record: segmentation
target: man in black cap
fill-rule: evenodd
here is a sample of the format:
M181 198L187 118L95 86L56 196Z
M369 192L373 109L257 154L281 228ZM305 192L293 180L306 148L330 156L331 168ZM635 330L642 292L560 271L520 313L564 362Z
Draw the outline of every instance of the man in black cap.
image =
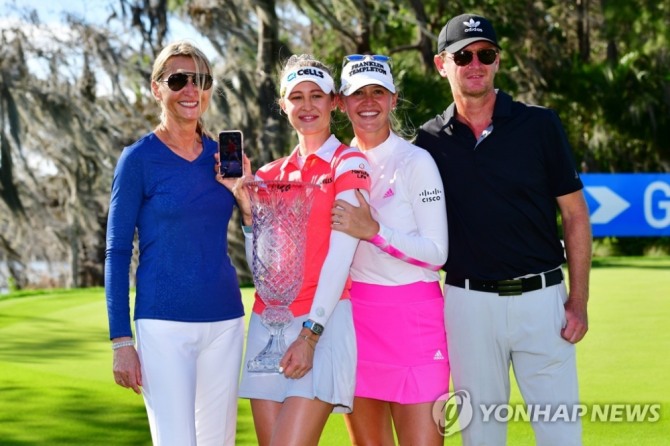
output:
M578 412L578 390L574 344L581 340L588 329L587 306L591 251L591 234L588 210L566 136L557 114L548 109L515 101L507 94L494 88L494 79L500 63L500 48L494 28L486 18L470 13L452 18L440 32L434 62L441 76L449 80L454 101L445 111L422 126L414 143L430 152L437 163L445 188L450 250L445 268L445 319L454 389L469 392L474 417L467 427L461 424L464 445L504 445L506 441L506 420L518 415L499 410L508 403L510 391L509 369L511 363L539 445L581 445L581 425ZM558 234L556 208L561 214L570 287L567 291L563 278L564 251Z

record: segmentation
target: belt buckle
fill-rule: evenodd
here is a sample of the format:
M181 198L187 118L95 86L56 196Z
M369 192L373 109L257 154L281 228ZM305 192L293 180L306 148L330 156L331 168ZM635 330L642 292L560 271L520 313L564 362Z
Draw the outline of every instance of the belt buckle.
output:
M502 280L498 281L498 296L514 296L522 294L522 279L513 279L511 280Z

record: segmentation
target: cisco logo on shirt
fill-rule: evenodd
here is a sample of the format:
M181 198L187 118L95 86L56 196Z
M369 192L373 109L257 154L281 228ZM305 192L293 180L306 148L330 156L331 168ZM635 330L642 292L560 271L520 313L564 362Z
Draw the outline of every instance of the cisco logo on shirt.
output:
M442 197L443 192L441 190L436 189L428 191L425 190L418 195L421 197L421 201L425 203L432 202L440 201Z

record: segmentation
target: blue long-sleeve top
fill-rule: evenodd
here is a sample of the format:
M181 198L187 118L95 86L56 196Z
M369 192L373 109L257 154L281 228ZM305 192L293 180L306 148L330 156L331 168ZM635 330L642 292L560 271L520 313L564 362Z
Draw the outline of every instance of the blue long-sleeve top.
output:
M189 161L176 155L151 132L124 150L114 171L108 220L105 272L105 287L111 339L126 336L132 336L129 303L129 272L136 227L139 239L139 265L137 270L134 319L155 319L186 322L212 322L236 318L245 315L235 269L228 255L227 228L235 202L232 194L215 180L213 155L217 150L216 142L203 136L203 151L197 159Z

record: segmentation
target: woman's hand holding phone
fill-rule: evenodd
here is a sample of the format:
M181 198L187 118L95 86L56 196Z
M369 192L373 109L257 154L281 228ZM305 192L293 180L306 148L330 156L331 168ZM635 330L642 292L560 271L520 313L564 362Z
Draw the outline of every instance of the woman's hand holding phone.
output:
M251 164L246 154L243 154L243 177L238 178L231 189L231 191L235 197L242 216L243 224L246 226L252 226L252 214L250 200L248 191L244 184L247 182L254 181L254 177L251 173Z
M242 216L244 226L251 226L252 222L252 215L250 201L248 192L243 183L255 180L251 170L251 164L249 159L244 153L242 156L242 168L243 176L235 178L221 176L220 168L219 154L215 154L215 160L216 180L232 192L236 200Z

